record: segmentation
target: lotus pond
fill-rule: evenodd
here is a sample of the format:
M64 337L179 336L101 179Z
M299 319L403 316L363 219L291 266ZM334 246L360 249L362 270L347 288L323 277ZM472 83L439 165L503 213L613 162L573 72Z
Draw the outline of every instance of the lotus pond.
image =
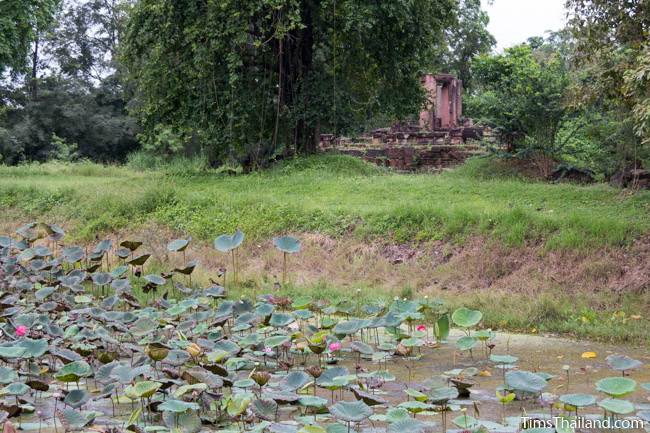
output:
M207 287L192 284L191 276L198 263L184 261L191 239L170 240L168 250L182 258L184 265L159 273L147 273L147 247L137 240L99 241L92 250L66 244L62 228L49 224L31 223L0 239L0 424L25 431L238 432L312 433L367 432L433 432L456 431L560 433L577 431L571 424L563 425L557 420L626 420L642 430L650 421L650 357L645 349L609 346L548 337L504 334L482 327L482 312L465 308L449 311L443 300L426 298L361 304L351 292L348 300L334 304L304 296L291 298L275 295L273 286L267 292L229 300L227 288L238 281L237 251L245 238L241 232L215 238L215 254L229 254L232 266ZM300 252L300 240L287 236L273 240L283 259L283 282L292 256Z

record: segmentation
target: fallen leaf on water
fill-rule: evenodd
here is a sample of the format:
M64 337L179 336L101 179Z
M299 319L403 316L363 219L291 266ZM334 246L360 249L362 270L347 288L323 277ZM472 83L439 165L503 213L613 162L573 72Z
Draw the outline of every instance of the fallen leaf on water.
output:
M592 359L597 357L597 356L596 352L585 352L580 356L584 359Z
M486 370L479 372L479 376L484 377L491 377L492 375L490 371Z

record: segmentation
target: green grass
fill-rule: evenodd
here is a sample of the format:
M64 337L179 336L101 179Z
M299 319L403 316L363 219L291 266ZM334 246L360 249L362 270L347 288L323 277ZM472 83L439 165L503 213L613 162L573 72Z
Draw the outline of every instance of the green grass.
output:
M534 243L553 249L592 249L607 245L623 245L650 229L650 192L628 195L604 185L582 186L525 181L503 173L493 174L491 161L484 159L474 160L455 170L439 175L390 173L348 157L328 155L286 161L263 173L233 176L213 171L197 172L192 164L186 173L175 165L173 170L150 170L90 164L50 164L0 167L0 208L17 211L29 218L65 222L76 239L93 239L97 231L109 231L152 221L206 240L240 227L250 238L263 239L282 232L315 231L335 236L354 235L363 238L387 238L397 241L440 239L462 240L473 234L486 235L512 246Z

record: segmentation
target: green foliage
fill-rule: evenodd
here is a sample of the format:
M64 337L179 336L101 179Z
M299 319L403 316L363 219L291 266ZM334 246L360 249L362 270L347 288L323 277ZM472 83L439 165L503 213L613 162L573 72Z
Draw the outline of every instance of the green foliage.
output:
M26 66L28 55L31 49L32 42L38 38L39 32L43 32L51 25L54 14L61 0L3 0L0 4L0 73L4 73L9 67L16 72L22 72Z
M545 57L540 50L536 50L528 43L508 49L501 55L479 57L474 64L474 73L479 93L467 101L468 110L471 114L495 127L500 136L512 151L528 149L554 153L557 142L557 133L561 122L565 115L562 99L568 83L564 61L556 52Z
M291 1L280 4L271 0L254 0L244 4L227 2L199 4L190 1L170 2L159 0L146 0L137 3L131 15L124 50L124 59L134 82L138 102L133 111L144 127L143 140L156 151L171 153L177 152L181 143L184 152L205 154L213 161L240 161L246 170L262 165L280 153L313 151L320 130L336 132L352 129L375 116L401 117L417 111L423 96L419 84L420 71L432 63L446 26L453 22L455 7L451 0L374 2L340 1Z

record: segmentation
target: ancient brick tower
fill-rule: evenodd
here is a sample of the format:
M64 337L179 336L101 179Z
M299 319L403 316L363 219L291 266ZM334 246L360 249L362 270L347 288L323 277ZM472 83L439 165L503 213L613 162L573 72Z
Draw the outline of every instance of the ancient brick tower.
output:
M446 129L457 127L461 125L460 119L462 115L462 81L449 74L427 74L422 77L422 84L427 93L427 104L424 110L420 113L419 120L420 127L427 130Z

